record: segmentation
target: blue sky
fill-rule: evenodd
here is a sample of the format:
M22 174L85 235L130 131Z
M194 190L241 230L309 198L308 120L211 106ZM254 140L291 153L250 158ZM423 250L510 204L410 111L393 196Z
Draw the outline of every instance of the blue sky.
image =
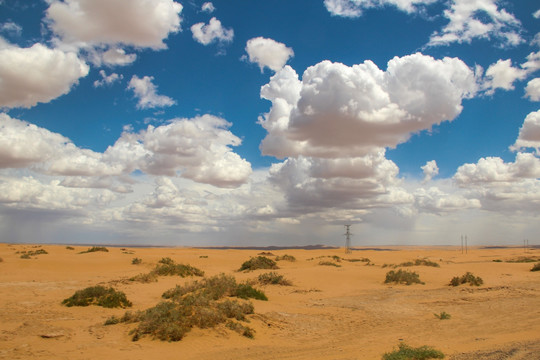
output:
M24 1L4 0L0 2L0 228L2 242L30 242L198 245L264 245L343 244L343 224L353 224L354 244L453 244L466 232L472 244L520 244L523 240L538 241L540 204L540 7L533 1L459 0L358 0L238 1L106 0Z

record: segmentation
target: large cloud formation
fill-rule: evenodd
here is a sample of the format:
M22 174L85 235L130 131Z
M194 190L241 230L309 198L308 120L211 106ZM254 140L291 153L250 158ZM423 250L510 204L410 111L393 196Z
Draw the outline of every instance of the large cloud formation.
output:
M29 168L40 173L56 176L74 177L64 182L66 186L81 187L85 186L100 188L110 184L121 193L127 190L123 187L119 187L115 182L107 181L107 177L125 177L137 169L151 175L180 176L198 182L226 188L235 188L246 182L252 170L250 164L231 150L230 146L237 146L241 143L240 139L226 129L231 125L223 119L209 115L202 116L191 119L172 119L169 124L156 127L150 125L147 129L136 133L125 131L119 139L103 153L80 148L61 135L11 117L6 114L0 114L0 150L1 168Z
M461 100L473 96L477 87L473 73L460 59L446 58L439 60L418 53L390 60L386 71L380 70L371 60L351 67L338 63L324 61L307 69L300 81L294 70L287 66L271 78L270 83L261 88L261 97L272 101L272 109L259 120L268 133L261 145L262 154L283 158L290 156L315 156L324 158L366 155L378 148L393 147L408 140L412 133L428 129L441 122L453 120L462 110Z
M28 108L34 106L39 102L46 103L69 92L72 87L77 84L79 79L86 76L89 71L88 65L77 57L75 53L52 49L38 43L28 48L24 48L8 45L0 49L0 107L23 107Z
M460 60L453 58L436 59L419 53L390 60L385 72L369 61L350 67L342 64L324 61L308 68L300 80L292 67L286 66L272 77L269 83L261 88L261 97L271 101L273 107L258 121L269 132L260 145L263 154L285 159L282 163L274 164L270 170L270 181L284 191L287 203L279 212L289 212L297 216L318 212L325 213L332 209L359 211L388 207L400 208L409 214L415 201L414 195L403 188L397 165L385 156L386 149L407 141L413 133L429 129L434 125L453 120L462 110L462 100L474 95L477 89L474 73ZM437 193L439 207L469 206L466 200L459 198L441 200L442 195Z

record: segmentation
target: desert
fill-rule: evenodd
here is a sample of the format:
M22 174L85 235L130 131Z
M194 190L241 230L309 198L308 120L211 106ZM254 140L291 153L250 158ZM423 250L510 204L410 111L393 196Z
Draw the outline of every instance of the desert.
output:
M516 247L470 247L465 254L461 247L443 246L401 246L359 247L347 254L343 248L287 249L223 249L168 247L106 247L104 251L88 252L89 246L0 244L0 358L9 359L341 359L377 359L405 344L414 347L429 346L443 353L447 359L540 359L540 272L530 271L540 260L540 249ZM224 322L204 329L194 326L178 341L162 341L146 334L135 341L130 333L137 323L105 324L108 319L121 317L128 311L144 311L163 301L162 294L170 289L221 275L232 277L239 283L249 283L266 295L267 301L250 299L254 311L239 322L254 331L252 339L229 329ZM95 306L65 306L62 302L79 290L98 285L113 288L124 293L132 304L130 309ZM151 272L165 258L203 270L205 276L158 276L151 282L129 281L138 275ZM400 270L416 273L422 282L416 284L384 283L388 272ZM242 263L261 256L274 260L278 268L239 271ZM466 284L450 286L450 281L469 272L482 279L480 287ZM289 285L263 284L256 279L270 271L288 280Z

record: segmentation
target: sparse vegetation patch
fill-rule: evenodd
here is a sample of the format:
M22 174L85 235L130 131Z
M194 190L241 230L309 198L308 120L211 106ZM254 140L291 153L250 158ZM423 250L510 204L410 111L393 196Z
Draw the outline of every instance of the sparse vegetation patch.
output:
M514 259L508 260L505 262L512 263L530 263L540 261L540 257L534 256L521 256Z
M330 261L321 261L320 260L319 265L325 266L329 266L340 267L342 266L334 262Z
M537 263L532 267L530 271L533 272L540 271L540 262ZM1 263L1 258L0 261Z
M128 312L121 318L113 317L107 320L105 324L110 325L121 323L139 323L130 333L134 342L147 335L159 340L170 341L179 341L195 326L201 328L210 328L226 322L227 327L247 337L253 337L254 330L230 319L247 322L246 315L254 313L253 303L247 301L231 299L227 297L252 298L261 298L261 293L266 301L264 293L253 288L247 284L238 284L233 276L221 275L193 282L184 286L178 286L165 292L162 297L166 299L155 306L144 311Z
M62 304L69 307L76 306L84 306L95 305L107 308L118 308L116 307L124 308L131 307L132 303L128 300L123 292L117 291L112 287L108 288L98 285L99 286L90 287L77 291L72 297L63 300Z
M416 259L415 261L411 261L405 262L398 264L384 264L383 263L382 268L390 267L396 269L394 268L401 267L422 266L440 267L441 266L437 263L424 258L425 259Z
M296 260L296 258L294 256L285 254L286 255L280 256L278 256L274 259L277 261L286 261L295 262Z
M382 360L416 360L439 359L444 359L444 355L442 352L430 347L426 346L415 348L408 346L407 344L401 343L396 351L383 354Z
M250 271L260 269L278 269L278 267L275 261L264 256L257 256L243 263L240 268L239 271Z
M425 284L420 279L418 274L416 272L412 272L405 270L400 269L396 271L392 270L386 274L386 278L384 283L395 283L408 285L415 284Z
M468 283L472 286L480 286L483 284L483 280L479 277L473 275L475 274L468 272L466 273L460 277L453 277L450 282L451 287L452 286L457 286Z
M175 263L173 260L167 257L160 260L152 272L157 275L162 276L172 276L177 275L181 277L192 276L204 276L204 271L201 270L190 265L180 264Z
M21 254L23 254L19 257L22 259L31 259L32 256L42 255L44 254L48 254L48 252L46 250L42 249L37 249L39 250L27 251L22 251Z
M444 312L442 312L438 314L435 313L434 316L440 320L444 320L452 318L451 317L451 315L443 311Z
M133 258L132 260L132 264L135 265L141 264L142 263L142 259L138 258Z
M288 280L284 278L284 276L279 274L275 272L270 272L259 275L259 276L257 280L259 284L266 285L280 285L289 286L293 284Z
M97 252L109 252L109 250L105 247L94 246L86 250L79 253L80 254L90 253Z

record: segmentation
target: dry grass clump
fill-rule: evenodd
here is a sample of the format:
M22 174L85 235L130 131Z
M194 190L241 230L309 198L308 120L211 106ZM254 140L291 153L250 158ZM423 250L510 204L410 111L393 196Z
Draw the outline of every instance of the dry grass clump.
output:
M386 274L386 278L384 283L395 283L408 285L415 284L425 284L420 279L418 274L416 272L412 272L405 270L400 269L397 271L391 270Z
M274 260L268 258L264 256L257 256L243 263L238 271L250 271L260 269L277 269L279 268Z
M259 275L259 276L257 280L260 284L265 285L278 285L289 286L293 284L288 280L284 278L284 276L279 274L275 272L270 272Z
M213 277L193 282L184 286L178 286L165 292L162 297L168 300L161 302L155 306L144 311L128 312L121 318L112 317L106 321L106 325L121 323L139 323L130 333L134 342L147 335L159 340L170 341L179 341L195 326L201 328L211 328L223 323L227 322L227 327L248 337L253 337L254 330L248 327L228 319L234 319L238 321L247 321L246 315L254 313L253 303L228 298L231 297L248 298L260 298L261 293L266 301L266 295L247 284L237 284L235 278L222 274Z
M48 252L46 250L42 249L37 249L39 250L29 251L22 251L21 254L23 254L19 257L22 259L31 259L32 256L42 255L44 254L48 254Z
M479 277L473 275L475 274L473 274L469 272L466 273L460 277L453 277L451 280L449 285L454 286L460 286L458 285L469 283L471 287L472 286L480 286L483 284L483 280Z
M508 260L505 262L510 263L529 263L536 262L540 260L540 257L532 256L521 256L514 259Z
M540 271L540 262L537 263L532 267L530 271L532 272L539 271ZM1 263L1 258L0 261Z
M76 306L84 306L95 305L107 308L115 308L119 307L124 308L133 306L122 291L117 291L111 287L109 289L99 285L93 287L89 287L82 290L76 291L74 295L69 298L63 300L62 304L69 307Z
M129 281L136 282L145 283L149 283L158 281L158 278L156 274L152 272L144 274L142 273L137 275L130 278L129 277Z
M422 266L440 267L441 266L437 263L424 258L425 259L416 259L415 261L411 261L405 262L398 264L385 264L381 267L383 268L388 267L394 268L401 267Z
M320 260L319 265L325 266L329 266L340 267L342 266L334 262L330 261L321 261Z
M142 259L138 258L133 258L132 260L132 264L134 265L138 265L142 263Z
M105 247L94 246L86 250L79 253L80 254L90 253L95 252L109 252L109 250Z
M394 351L383 355L382 360L417 360L438 359L442 359L446 356L442 352L427 346L424 346L416 348L411 347L404 343L400 343L398 349Z
M182 277L191 276L204 276L204 271L201 270L190 265L180 264L175 263L171 258L166 257L161 259L158 263L155 268L152 272L160 276L172 276L177 275Z
M451 317L451 315L443 311L439 314L434 313L436 314L433 315L440 320L444 320L452 318Z
M285 254L286 255L278 256L274 259L277 261L286 261L295 262L296 260L296 258L295 257L291 255Z
M342 258L342 260L350 262L362 262L371 263L371 260L368 258L352 258L350 259Z

